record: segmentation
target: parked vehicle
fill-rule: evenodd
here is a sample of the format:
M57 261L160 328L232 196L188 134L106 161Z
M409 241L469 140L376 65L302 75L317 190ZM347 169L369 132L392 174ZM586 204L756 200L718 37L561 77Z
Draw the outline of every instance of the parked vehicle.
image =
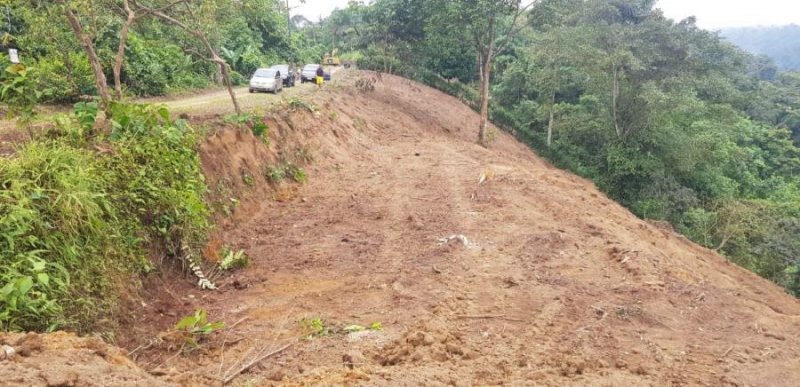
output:
M318 64L308 64L301 70L301 83L310 82L314 82L315 80L317 69L321 66Z
M315 82L316 75L317 69L322 66L318 64L308 64L302 69L301 74L301 83L310 82ZM324 71L324 80L328 82L331 78L331 74L330 71Z
M280 71L273 69L258 69L254 74L249 83L249 91L252 93L256 91L262 91L276 93L282 90L283 84Z
M296 80L296 74L295 70L286 64L278 64L270 67L270 69L274 69L279 71L281 73L281 77L283 82L283 86L290 87L294 87Z

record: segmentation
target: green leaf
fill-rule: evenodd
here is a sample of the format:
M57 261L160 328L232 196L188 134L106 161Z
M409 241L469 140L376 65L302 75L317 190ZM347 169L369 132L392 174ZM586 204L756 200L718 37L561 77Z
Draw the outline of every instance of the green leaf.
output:
M50 285L49 284L49 276L45 273L38 273L37 276L37 281L42 284L46 286Z
M0 289L0 293L3 297L4 298L6 297L14 291L16 287L15 287L13 282L10 282Z
M197 324L198 318L194 315L189 316L185 317L178 322L175 327L176 330L185 330L193 327Z
M33 279L29 276L25 276L17 281L16 285L17 289L20 294L21 295L25 295L33 286Z
M33 271L38 272L42 271L44 270L46 266L46 262L42 260L32 260Z

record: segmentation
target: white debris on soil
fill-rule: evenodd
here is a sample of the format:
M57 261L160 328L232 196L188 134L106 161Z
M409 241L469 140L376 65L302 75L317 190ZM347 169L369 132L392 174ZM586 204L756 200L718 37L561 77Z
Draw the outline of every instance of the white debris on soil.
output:
M15 348L7 345L2 345L2 347L0 347L0 360L4 360L13 358L16 353L16 352Z
M349 342L355 342L360 341L376 333L375 331L365 330L361 331L351 332L346 335L346 340Z
M478 246L471 242L465 235L461 234L455 234L448 237L439 239L439 245L444 245L454 240L461 242L465 247L469 249Z

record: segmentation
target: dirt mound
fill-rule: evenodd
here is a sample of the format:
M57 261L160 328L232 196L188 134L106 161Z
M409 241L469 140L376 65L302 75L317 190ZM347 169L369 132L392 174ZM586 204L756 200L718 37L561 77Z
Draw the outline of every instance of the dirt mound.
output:
M56 333L45 335L31 334L0 334L0 345L13 348L11 357L4 360L0 350L0 379L3 385L36 386L134 386L142 385L159 386L177 385L158 379L143 371L134 363L127 358L122 350L108 345L98 338L79 338L69 333Z
M209 337L200 350L184 357L158 347L138 351L137 362L155 364L193 378L175 381L185 384L231 379L237 385L361 384L366 385L483 385L512 383L542 385L728 385L791 386L800 375L800 303L775 286L670 231L642 221L598 191L591 182L552 167L510 136L495 130L491 150L475 145L478 116L454 98L400 78L345 70L322 91L312 91L293 104L312 108L270 118L271 148L267 152L247 133L222 132L203 147L203 162L212 188L223 180L233 193L250 186L245 174L253 175L252 185L272 188L252 196L254 205L243 205L220 232L219 243L248 252L252 266L221 282L219 291L176 295L176 304L207 308L210 320L225 320L228 328ZM308 183L281 197L267 179L254 174L289 156L314 161L307 165ZM132 348L145 344L164 327L152 327L152 332L139 334ZM355 86L358 80L368 77L375 90Z

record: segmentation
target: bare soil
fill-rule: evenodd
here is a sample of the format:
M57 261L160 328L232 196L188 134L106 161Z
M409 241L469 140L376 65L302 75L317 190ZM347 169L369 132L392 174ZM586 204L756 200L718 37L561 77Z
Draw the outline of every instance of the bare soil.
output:
M119 365L145 383L153 372L164 382L186 385L219 385L230 376L234 385L360 384L365 385L620 385L795 386L800 372L800 302L772 284L672 232L643 221L600 193L591 182L551 166L508 134L494 130L495 140L489 150L476 145L478 116L454 98L398 77L344 70L339 82L303 95L318 108L313 113L302 110L268 114L272 142L268 149L252 136L234 128L221 129L202 146L203 162L215 201L236 198L238 204L222 217L212 244L246 250L252 266L218 280L219 291L202 292L173 277L153 283L152 299L144 300L131 335L119 338L141 369ZM182 355L164 334L178 318L197 307L208 309L210 319L227 322L227 328L210 336L198 350ZM100 358L67 360L57 351L8 363L37 360L41 363L71 365L82 381L117 372ZM310 180L303 185L270 182L262 172L279 161L282 155L305 165ZM327 332L309 338L310 329L300 320L322 319ZM355 324L366 326L379 321L383 329L348 333L341 328ZM354 86L359 78L375 81L375 91L364 91ZM244 364L292 344L241 373ZM5 363L0 368L0 381L9 376ZM37 375L17 367L12 375Z
M16 353L9 360L0 360L0 384L7 386L101 386L145 384L152 386L175 385L147 373L126 357L124 351L104 343L100 338L80 338L68 333L60 332L46 335L33 333L25 334L0 334L0 344L14 348ZM4 358L1 350L0 359Z

